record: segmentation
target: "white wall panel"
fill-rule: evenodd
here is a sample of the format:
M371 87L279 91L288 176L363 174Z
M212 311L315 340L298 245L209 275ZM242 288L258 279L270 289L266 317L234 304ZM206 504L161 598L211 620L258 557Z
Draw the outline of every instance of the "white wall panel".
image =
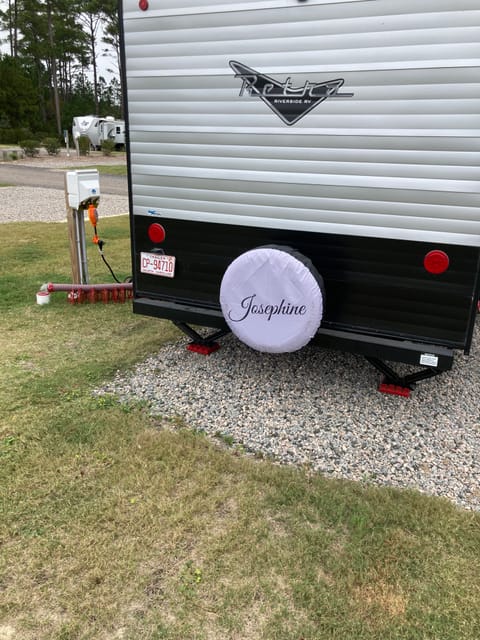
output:
M219 0L150 0L148 11L140 11L137 0L127 0L123 8L134 214L144 214L152 208L167 216L224 223L286 228L348 234L480 245L480 2L476 0L308 0L261 0L246 2ZM294 87L344 78L340 93L353 93L352 97L326 99L291 127L286 125L261 99L239 94L243 82L228 65L232 59L284 83L289 76Z

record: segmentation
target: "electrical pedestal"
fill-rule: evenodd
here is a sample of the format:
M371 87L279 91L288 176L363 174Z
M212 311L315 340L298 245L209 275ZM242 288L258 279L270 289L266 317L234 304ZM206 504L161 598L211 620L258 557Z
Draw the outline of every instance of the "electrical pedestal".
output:
M89 284L84 213L90 204L97 205L100 198L99 175L97 170L78 170L65 173L65 187L67 216L72 274L72 282L82 284Z

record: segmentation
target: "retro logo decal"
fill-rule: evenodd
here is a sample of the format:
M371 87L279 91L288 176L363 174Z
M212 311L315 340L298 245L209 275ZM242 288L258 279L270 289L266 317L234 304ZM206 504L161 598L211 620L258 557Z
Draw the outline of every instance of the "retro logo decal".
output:
M344 83L344 79L337 79L320 83L313 83L307 80L302 87L294 87L289 76L284 83L267 75L262 74L247 66L237 61L229 61L230 66L237 77L242 78L242 84L239 95L244 95L246 91L250 97L260 99L289 126L296 124L303 117L321 103L330 98L345 98L352 97L354 93L338 93Z

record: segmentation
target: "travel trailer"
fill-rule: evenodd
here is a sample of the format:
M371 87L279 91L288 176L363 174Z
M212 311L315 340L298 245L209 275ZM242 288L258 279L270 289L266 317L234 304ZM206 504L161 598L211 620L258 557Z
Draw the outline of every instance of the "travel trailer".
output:
M403 395L419 381L451 368L455 351L469 354L477 309L480 255L480 5L477 0L255 0L124 0L120 3L122 48L128 130L128 157L135 312L172 320L192 338L192 347L208 353L223 334L230 331L253 349L268 352L295 351L314 339L321 345L364 355L386 376L382 390ZM407 375L399 375L389 361L415 365ZM206 337L199 325L213 329Z
M72 135L75 142L82 135L88 137L93 149L100 149L102 144L106 140L114 140L117 149L124 148L125 142L125 122L122 120L117 120L110 116L104 117L100 117L92 115L75 117L72 124Z

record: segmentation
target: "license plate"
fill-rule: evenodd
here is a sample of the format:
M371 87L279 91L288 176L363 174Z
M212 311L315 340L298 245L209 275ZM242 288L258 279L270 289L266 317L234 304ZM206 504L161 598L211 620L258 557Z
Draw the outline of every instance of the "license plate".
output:
M142 252L140 256L140 271L147 274L173 278L175 270L175 257L166 255Z

